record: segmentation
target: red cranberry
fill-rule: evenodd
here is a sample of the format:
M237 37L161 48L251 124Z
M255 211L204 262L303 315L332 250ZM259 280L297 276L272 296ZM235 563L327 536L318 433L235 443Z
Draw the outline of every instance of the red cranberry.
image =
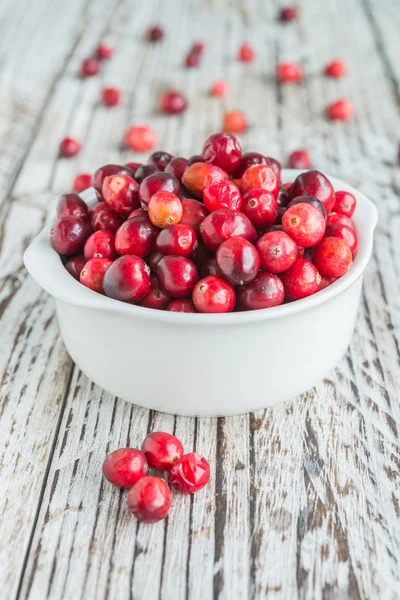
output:
M244 285L254 280L260 268L260 256L256 248L249 242L243 238L230 238L222 243L219 247L216 254L217 264L224 278L233 285Z
M253 62L255 58L255 52L251 45L247 43L244 43L240 46L238 54L238 58L241 62L248 63Z
M129 214L128 219L131 219L138 216L142 217L143 216L148 217L148 215L147 211L140 207L136 209Z
M203 202L210 213L221 208L229 208L235 210L240 210L242 203L242 199L238 187L229 180L223 180L215 183L205 189L203 193Z
M100 42L97 47L95 52L96 56L99 60L107 60L111 58L113 54L114 50L111 46L102 42Z
M326 116L331 120L339 120L346 121L350 119L354 113L354 109L352 103L347 99L340 99L330 104L326 109Z
M183 225L188 225L192 227L195 231L199 231L201 224L205 218L209 213L205 206L200 202L196 200L189 198L184 198L181 200L182 208L182 217L179 223Z
M224 97L228 94L229 88L229 87L228 83L224 80L216 80L212 85L210 92L211 95L218 97Z
M346 74L346 68L345 64L343 60L337 59L328 64L325 68L324 73L325 75L333 78L338 79L342 77Z
M131 171L132 175L130 175L136 179L136 175L140 167L141 168L143 166L142 163L134 162L126 162L124 166Z
M299 245L305 247L310 247L315 245L321 240L324 235L326 226L324 218L320 210L310 204L303 202L287 208L282 218L282 223L283 231L289 235Z
M113 233L115 233L122 224L123 220L122 216L115 211L109 208L105 208L105 209L98 211L93 220L93 227L94 231L103 230L107 230Z
M163 191L169 192L177 196L179 192L179 181L172 175L168 173L159 172L148 176L140 183L139 195L142 207L149 207L150 199L157 193Z
M292 21L297 20L298 16L298 7L294 6L289 6L281 9L279 17L282 22L288 22Z
M274 158L272 157L265 157L267 162L265 163L268 165L272 168L277 178L279 183L280 183L281 177L281 173L282 167L280 162Z
M345 225L335 224L327 227L326 232L326 237L337 237L341 239L346 242L350 249L353 257L354 258L357 252L358 246L358 239L355 230Z
M163 228L179 223L182 216L182 205L180 199L174 194L168 191L160 191L151 196L148 208L148 214L151 221L156 227Z
M61 142L59 146L59 156L67 158L77 155L81 151L81 146L80 142L73 138L69 137L65 137Z
M79 174L74 178L73 187L74 192L79 193L91 187L92 183L92 177L90 173L83 173Z
M228 179L227 173L220 168L214 165L202 162L191 164L185 171L182 178L182 182L187 189L195 196L201 198L204 189L217 182Z
M321 276L321 280L319 288L319 292L320 291L328 287L338 279L334 277Z
M97 293L104 294L103 284L105 275L106 272L111 265L113 261L107 258L91 258L84 266L80 274L80 283Z
M212 255L211 251L205 246L202 240L201 240L199 244L195 249L191 258L191 259L196 265L199 268L203 265L205 261L209 259Z
M277 202L279 207L286 207L290 202L290 194L287 189L283 186L280 186L277 198Z
M195 287L192 296L194 305L199 312L206 313L219 313L232 312L235 306L236 298L234 288L228 283L218 276L207 276L199 281Z
M221 272L218 266L216 257L215 256L208 259L207 259L201 263L200 270L201 278L204 278L210 275L215 275L219 277L223 277L222 276Z
M317 198L323 204L327 214L331 211L335 202L335 193L332 185L328 179L320 171L312 170L299 175L294 182L291 189L291 198L293 199L299 196L312 196Z
M279 63L276 68L276 76L279 82L284 82L297 83L301 81L303 77L302 69L299 64L293 63Z
M151 288L149 293L143 299L140 304L142 307L155 309L160 310L165 310L169 304L171 300L171 298L165 291L161 289L159 285L156 277L151 277Z
M143 165L138 168L138 169L135 174L135 178L138 183L141 184L144 179L145 179L151 175L156 174L158 170L156 166L150 165Z
M163 151L157 151L152 153L149 158L147 162L148 165L151 165L156 167L158 171L164 171L166 167L174 157L170 153Z
M101 195L103 183L106 177L113 175L121 174L126 175L133 177L134 173L126 166L117 165L113 164L107 164L97 169L93 176L93 180L92 184L95 189L97 193Z
M204 487L208 482L210 478L210 466L207 460L195 452L183 455L182 459L170 470L168 478L169 483L177 490L184 494L191 494L195 493Z
M66 262L65 267L68 272L77 280L79 281L81 272L83 268L87 261L83 254L79 254L72 257Z
M267 228L273 226L276 222L278 210L278 203L274 195L263 189L256 188L252 189L243 196L242 212L246 215L257 229Z
M103 464L102 469L104 477L112 484L119 487L130 487L135 484L138 480L147 475L148 469L148 464L143 452L133 448L121 448L114 451L108 455Z
M350 193L346 191L337 191L335 194L335 203L332 210L337 213L344 215L350 218L353 214L355 210L356 206L356 198Z
M162 230L158 235L156 242L157 250L161 252L165 255L169 254L190 257L198 243L195 230L190 226L179 223Z
M193 156L189 157L188 162L189 166L195 163L204 162L203 159L202 155L191 155Z
M182 157L177 157L172 159L168 163L165 168L165 172L170 174L177 178L180 182L186 169L189 165L188 160Z
M142 258L148 255L154 249L157 236L158 230L151 222L147 216L139 216L129 219L123 223L116 233L115 238L115 248L120 255L135 255Z
M105 209L107 209L107 204L103 201L96 203L90 210L89 208L89 221L91 225L91 226L94 230L94 220L98 213Z
M201 54L204 52L205 46L205 42L201 41L198 41L193 43L191 51L196 53Z
M94 233L86 240L84 248L84 255L87 261L93 258L105 258L113 260L117 257L117 253L115 249L115 236L112 232L104 230L99 230Z
M242 194L245 194L255 188L261 188L273 194L276 198L279 192L279 182L273 169L268 165L254 165L247 169L241 177L240 184Z
M340 277L346 274L352 265L352 254L350 248L344 240L338 237L325 237L313 250L313 260L317 268L322 275L333 277Z
M141 301L147 295L150 290L150 270L142 258L130 255L126 255L115 260L109 268L106 273L103 284L105 294L110 297L118 300L132 303Z
M76 194L72 193L64 194L61 196L57 206L57 217L74 216L83 220L88 221L89 219L89 213L88 208L84 201Z
M183 93L175 90L169 90L164 92L161 96L160 101L160 108L161 112L168 115L179 114L185 111L188 105L187 99Z
M238 305L241 310L256 310L274 307L282 304L284 300L284 289L281 280L275 275L268 273L260 272L252 282L240 288L238 292Z
M310 261L298 258L289 269L280 275L284 288L286 297L291 300L295 300L307 297L317 292L321 281L321 276L314 265Z
M179 439L171 434L164 432L153 432L148 435L143 442L141 448L150 466L158 470L170 470L181 458L183 454L183 446Z
M176 298L183 298L190 295L199 278L197 268L192 261L182 256L168 255L163 258L157 265L157 276L161 286L167 293Z
M223 119L223 130L227 132L236 133L240 133L244 132L248 128L248 124L247 119L243 112L239 110L233 110L225 113Z
M158 251L159 250L155 250L150 254L149 259L149 263L151 270L151 271L155 273L157 268L158 263L164 258L164 254Z
M310 196L298 196L290 201L287 208L289 208L298 204L303 203L309 204L320 210L323 216L325 221L327 220L327 214L324 205L316 197Z
M150 27L147 32L147 37L148 41L152 42L156 42L161 41L164 37L164 31L162 27L158 25L153 25L155 26Z
M333 212L331 212L328 217L327 220L327 226L338 224L344 225L354 229L354 225L351 219L345 215Z
M141 153L147 152L153 149L156 144L156 136L154 131L151 127L144 125L140 126L133 126L129 127L125 133L124 140L126 146L130 149L136 152Z
M88 77L95 76L100 70L100 62L95 58L90 58L83 60L80 71L81 77L85 78Z
M288 167L295 169L311 169L311 159L309 154L307 150L297 150L292 152L289 156L288 161Z
M103 104L108 107L112 107L117 106L120 102L121 97L121 93L119 89L114 87L106 87L101 90L101 99Z
M167 311L174 312L196 313L198 312L195 307L192 301L188 299L173 299L167 307Z
M239 164L232 176L236 179L240 179L245 171L253 165L268 164L267 158L261 154L256 152L249 152L243 154Z
M205 244L210 250L217 250L221 243L225 240L234 237L243 237L253 244L257 238L257 234L256 230L248 218L242 213L229 209L219 209L206 217L200 227L201 234Z
M200 62L200 54L191 50L187 55L185 59L185 66L188 68L193 68L198 66Z
M140 206L139 197L139 185L134 179L127 175L120 174L118 175L112 175L105 178L102 188L102 195L108 206L122 216L127 217L132 211Z
M240 163L242 154L241 147L236 137L229 133L217 133L208 137L203 147L202 154L204 162L213 164L221 168L227 173L232 173L237 169Z
M166 482L162 478L151 476L145 476L138 480L130 490L127 497L127 504L129 509L139 521L149 523L155 523L165 518L167 515L171 506L171 492Z
M282 231L277 230L266 233L261 237L257 243L257 248L259 252L261 261L261 266L265 271L273 273L281 273L290 268L298 257L298 248L296 244L289 235Z
M83 251L84 244L91 232L89 224L76 216L63 216L56 221L50 232L52 247L60 254L70 256L77 254Z

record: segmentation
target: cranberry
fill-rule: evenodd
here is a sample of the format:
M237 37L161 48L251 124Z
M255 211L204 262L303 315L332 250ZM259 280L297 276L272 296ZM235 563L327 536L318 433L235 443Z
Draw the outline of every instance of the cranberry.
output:
M183 454L183 446L179 439L169 433L163 432L153 432L146 437L142 444L141 449L151 467L158 470L170 470L181 458Z
M154 250L150 255L148 260L151 270L151 271L155 273L157 268L158 263L164 258L164 254L158 251L159 250Z
M59 156L69 158L78 154L81 149L81 145L79 141L73 138L69 137L65 137L61 142L59 146Z
M205 246L202 240L201 240L199 244L195 249L191 258L191 260L195 263L198 268L201 268L205 261L209 259L212 255L211 251Z
M279 82L284 82L297 83L301 81L303 77L302 69L298 64L294 63L279 63L276 68L276 76Z
M260 268L260 255L254 246L249 242L243 238L231 238L223 242L219 247L216 254L217 264L224 278L233 285L244 285L254 280Z
M346 74L346 68L345 64L343 60L337 59L328 64L325 68L324 73L325 75L333 78L338 79L342 77Z
M113 164L107 164L97 169L93 176L93 180L92 184L95 189L97 193L101 195L103 184L105 178L110 176L120 174L127 175L133 177L134 174L128 166L125 166Z
M257 243L257 248L259 252L261 261L261 266L265 271L273 273L281 273L290 268L298 257L298 248L296 244L289 235L282 231L277 230L268 232L261 237Z
M280 186L277 198L277 202L279 207L285 207L289 204L290 200L290 194L288 190L283 186Z
M289 22L295 20L297 20L298 16L298 7L294 6L289 6L281 9L279 17L281 22Z
M182 208L182 217L179 223L183 225L188 225L192 227L195 231L199 231L201 224L205 218L209 213L205 206L200 202L196 200L189 198L185 198L181 200Z
M282 223L283 231L289 235L299 245L305 247L310 247L315 245L321 240L324 235L326 226L324 217L321 212L313 205L302 202L287 208L282 218Z
M114 50L111 46L102 42L100 42L97 47L95 52L96 56L99 60L107 60L111 58L113 54Z
M249 152L242 155L240 162L237 168L233 174L234 179L240 179L245 171L250 167L254 165L268 164L267 158L261 154L256 152Z
M197 244L197 239L195 230L190 226L181 224L177 224L162 230L158 235L156 242L157 250L165 254L176 255L188 257L191 256Z
M220 168L214 165L202 162L198 162L189 166L185 171L182 178L182 182L189 191L194 195L201 198L204 189L217 182L228 179L227 173Z
M107 230L115 233L122 224L124 219L115 211L109 208L105 208L105 209L98 211L93 220L93 227L94 231L103 230Z
M240 210L242 203L242 199L238 187L229 180L223 180L215 183L205 189L203 193L203 202L210 213L221 208L229 208L235 210Z
M241 133L247 130L248 126L247 118L242 111L238 110L233 110L225 113L223 119L223 130L227 132L236 133Z
M168 115L179 114L185 111L188 105L187 99L183 93L175 90L169 90L164 92L161 96L160 101L160 108L161 112Z
M132 175L130 175L136 179L136 175L138 171L142 166L142 163L134 162L126 162L124 166L130 171Z
M165 172L171 174L179 180L181 180L186 169L189 165L188 160L182 157L172 158L168 163L165 168Z
M276 222L276 226L281 226L283 214L285 213L287 207L279 207L278 210L277 218Z
M232 173L237 169L240 163L242 154L241 147L236 137L229 133L217 133L208 137L203 146L202 154L204 162L213 164L221 168L227 173Z
M138 480L130 490L127 497L127 504L129 509L139 521L150 523L158 522L166 517L171 507L171 492L166 482L162 478L151 476L145 476Z
M124 138L125 145L130 149L136 152L141 153L147 152L153 149L156 143L156 136L154 131L151 127L144 125L138 125L129 127L126 132Z
M280 182L281 177L281 173L282 167L280 162L274 158L272 157L265 157L267 162L265 163L268 165L272 168L279 182Z
M260 272L252 282L240 288L238 292L238 305L241 310L256 310L274 307L282 304L284 300L284 287L278 276L269 273Z
M331 120L339 120L346 121L350 119L354 113L354 109L352 103L347 99L340 99L327 106L326 110L326 116Z
M279 182L273 169L268 165L254 165L247 169L242 176L240 182L241 191L244 194L255 188L261 188L273 194L276 198L279 192Z
M317 269L310 261L299 258L294 263L289 269L280 275L284 288L286 297L291 300L295 300L304 298L317 292L319 288L321 277Z
M309 154L307 150L297 150L292 152L289 156L288 161L288 167L295 169L311 169L311 159Z
M173 299L167 307L167 311L174 312L196 313L198 312L195 307L192 301L188 299Z
M84 248L84 255L87 260L94 258L105 258L113 260L117 257L117 253L115 249L115 236L112 232L104 230L99 230L94 233L86 240Z
M100 63L98 59L92 57L87 59L86 59L82 62L80 71L81 77L85 78L88 77L95 76L100 70Z
M120 255L134 255L142 258L148 255L154 249L157 236L158 230L151 222L147 216L139 216L129 219L123 223L117 231L115 237L115 248Z
M105 178L102 188L102 195L108 206L122 216L126 217L136 208L140 207L139 198L139 185L134 179L127 175L121 174L116 175L112 175Z
M80 283L97 293L104 294L103 283L106 272L111 265L113 261L107 258L91 258L84 266L80 274Z
M255 52L251 45L247 43L243 43L240 47L239 49L238 56L238 60L245 63L249 63L254 61L255 57Z
M169 153L164 151L156 151L150 155L149 160L148 158L147 164L156 167L158 171L164 171L166 167L174 157Z
M63 216L56 221L50 232L52 247L60 254L70 256L74 255L83 251L84 244L91 232L89 224L78 217L69 215L71 216Z
M204 52L205 46L205 42L201 41L198 41L193 43L191 51L196 53L201 54Z
M161 286L170 295L177 298L181 298L189 296L199 279L197 268L192 261L182 256L168 255L163 258L157 265L157 276Z
M204 278L210 275L216 275L220 277L222 277L221 271L220 270L218 266L216 257L215 256L208 259L207 259L201 263L200 270L201 277Z
M310 196L298 196L290 201L287 208L289 208L298 204L303 203L309 204L320 210L323 216L325 221L327 220L327 214L324 205L316 197Z
M248 218L241 212L229 209L219 209L206 217L200 227L201 234L205 244L210 250L216 250L224 240L234 237L242 237L253 243L257 240L257 234L256 230Z
M108 107L112 107L117 106L120 102L121 97L121 93L119 89L114 87L106 87L101 90L101 99L103 104Z
M218 97L224 97L228 94L229 88L229 87L228 83L224 80L216 80L212 85L210 92L211 95Z
M89 220L92 227L94 230L94 220L98 213L105 209L107 209L107 204L103 201L96 203L90 210L89 208Z
M151 277L151 288L149 292L140 303L142 307L155 309L160 310L165 310L169 304L171 300L171 298L165 291L161 289L159 285L156 277Z
M314 196L323 204L327 214L331 211L335 202L335 193L332 185L328 179L320 172L316 170L312 170L300 174L295 180L291 189L291 197L293 199L299 196Z
M121 448L114 451L108 455L103 464L102 469L104 477L112 484L119 487L130 487L135 484L138 480L147 475L148 469L148 463L142 451L132 448Z
M234 288L221 277L210 275L200 280L195 287L192 295L193 303L198 311L204 313L219 313L232 312L235 306L236 298Z
M185 59L185 66L188 68L193 68L198 66L200 61L200 56L197 52L190 51L187 55Z
M88 208L84 201L76 194L72 193L64 194L61 196L57 206L57 217L74 216L83 220L88 221L89 219L89 213Z
M179 223L182 216L182 205L180 199L173 193L166 191L161 191L154 194L151 198L148 207L148 214L151 221L156 227L163 228Z
M333 212L331 213L330 213L327 219L327 226L338 224L344 225L354 229L354 225L351 219L347 216L343 214Z
M129 214L128 219L130 219L138 216L142 217L143 216L148 217L148 215L147 210L144 209L140 207L136 209Z
M90 173L82 173L77 175L74 179L73 184L73 191L77 193L79 193L91 187L92 183L92 177Z
M148 176L140 183L139 195L142 207L148 207L151 199L156 193L164 191L169 192L177 196L179 192L179 181L171 174L163 172L159 172Z
M148 41L152 42L156 42L161 41L164 37L164 31L162 27L158 25L153 25L155 26L150 27L147 32L147 37Z
M135 174L135 178L138 183L141 184L143 180L152 175L156 173L157 173L158 169L154 165L150 165L146 164L148 165L143 165L139 167Z
M315 265L322 275L333 277L340 277L346 274L352 265L352 253L347 243L342 239L338 237L325 237L313 250L313 260Z
M169 473L168 480L169 482L175 489L184 494L194 494L207 485L210 478L210 466L207 460L195 452L183 455L179 463L173 466Z
M81 272L83 268L87 261L83 254L79 254L72 257L66 262L65 267L68 272L77 280L79 281Z
M332 210L337 213L344 215L350 218L353 214L355 210L356 206L356 199L353 194L346 191L336 191L335 194L335 203Z
M141 301L147 295L150 290L150 269L143 259L136 256L126 255L115 260L107 271L103 283L105 294L110 297L118 300L132 303Z
M258 229L268 228L275 224L277 218L278 208L278 203L274 195L263 189L255 188L252 189L243 196L242 212L248 217L254 226Z
M337 237L341 239L346 242L350 249L353 257L354 258L357 252L358 246L358 239L355 230L345 225L335 224L327 227L326 232L326 237Z
M338 279L334 277L321 276L321 280L319 288L319 292L327 287L328 287Z

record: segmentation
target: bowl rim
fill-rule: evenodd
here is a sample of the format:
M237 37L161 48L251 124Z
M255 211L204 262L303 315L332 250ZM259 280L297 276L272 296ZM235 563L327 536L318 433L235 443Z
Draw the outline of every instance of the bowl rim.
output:
M64 267L60 257L50 244L48 225L31 242L24 255L24 262L28 271L38 284L56 299L74 306L94 310L100 310L157 322L187 325L236 325L288 317L311 309L337 297L346 290L361 277L367 266L372 252L374 231L378 220L378 212L374 203L362 193L334 176L326 175L336 190L348 191L356 197L357 203L354 219L359 236L359 249L352 266L348 273L326 288L306 298L278 306L259 310L227 313L181 313L151 309L119 301L97 293L82 285L70 275ZM305 170L282 169L282 182L290 182ZM79 194L88 205L94 203L94 189L90 188ZM360 218L364 220L362 230L356 225Z

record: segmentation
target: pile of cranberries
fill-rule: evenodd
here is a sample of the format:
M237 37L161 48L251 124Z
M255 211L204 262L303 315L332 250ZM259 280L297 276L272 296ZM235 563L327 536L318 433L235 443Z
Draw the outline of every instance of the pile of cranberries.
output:
M105 458L102 469L104 477L112 484L119 487L130 488L127 497L128 508L140 522L154 523L166 517L170 509L172 500L170 488L165 480L159 477L148 474L149 467L159 471L168 471L168 483L176 490L184 494L193 494L201 489L208 483L210 476L210 467L208 462L205 458L194 452L185 454L181 441L171 434L164 432L153 432L148 435L142 443L141 450L133 448L122 448L114 451Z
M95 171L92 182L99 200L90 210L76 193L64 194L58 204L56 221L51 231L51 244L62 255L68 272L90 289L114 299L150 308L179 312L218 313L269 308L314 294L348 272L357 251L358 239L351 219L356 205L355 196L345 191L335 191L327 177L317 170L304 171L290 184L281 184L281 165L273 158L254 152L243 153L237 139L231 133L215 133L206 140L201 155L190 158L174 157L166 152L154 152L146 164L106 165Z

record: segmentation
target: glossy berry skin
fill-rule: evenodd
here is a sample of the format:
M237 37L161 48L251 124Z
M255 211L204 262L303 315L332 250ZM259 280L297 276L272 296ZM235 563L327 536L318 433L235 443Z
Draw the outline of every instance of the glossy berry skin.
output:
M158 170L156 166L147 164L145 165L141 165L138 169L135 174L135 178L138 183L140 184L149 176L155 174Z
M248 192L243 196L242 211L257 229L261 229L268 228L274 225L276 221L278 212L278 202L274 195L267 191L259 188L254 188Z
M246 116L242 111L238 110L233 110L225 113L223 119L223 130L227 132L234 133L241 133L247 130L248 126L248 122Z
M152 272L155 273L157 268L158 263L164 258L164 254L158 251L159 250L154 250L150 255L148 261Z
M103 476L112 484L118 487L130 488L140 479L148 474L148 464L143 452L134 448L120 448L110 453L106 458L102 467Z
M289 204L291 199L289 191L283 186L280 186L277 198L277 202L279 207L285 207Z
M224 80L216 80L212 85L210 90L210 94L213 96L220 97L226 97L229 91L229 87L228 83Z
M178 491L184 494L192 494L197 492L207 484L210 478L210 466L207 460L195 452L183 455L179 463L178 463L170 470L168 478L169 483Z
M217 250L221 243L226 240L233 237L243 237L253 244L257 238L257 234L256 230L248 218L243 213L229 209L219 209L206 217L200 227L200 231L204 242L207 248L211 250Z
M339 59L336 59L327 65L324 70L324 74L329 77L336 79L339 79L346 75L346 67L344 61Z
M221 313L232 312L235 306L236 298L234 288L221 277L211 275L200 280L194 288L192 296L193 302L197 310L202 313Z
M235 184L228 180L220 181L213 184L204 190L203 195L203 201L205 206L209 212L213 212L216 210L223 208L227 208L235 210L240 210L242 205L242 199L238 188Z
M81 219L85 221L89 221L89 212L88 208L86 204L78 195L73 193L61 195L58 203L56 212L58 217L70 216L74 216Z
M325 113L328 119L332 120L336 120L347 121L352 117L354 112L354 108L351 102L347 99L343 98L336 101L327 106Z
M148 159L147 164L156 167L158 171L164 171L166 167L174 157L170 153L163 151L157 151L152 153Z
M156 241L156 246L157 250L165 255L169 254L181 256L190 257L198 243L195 230L190 226L179 223L162 230L158 235Z
M358 246L358 239L356 233L354 229L345 225L335 224L327 227L325 235L327 237L337 237L341 239L346 242L350 249L353 257L354 258L357 252Z
M127 129L125 133L124 140L126 147L136 152L141 153L147 152L153 149L156 144L156 136L154 131L151 127L144 125L140 126L133 126Z
M77 280L79 281L81 272L83 268L87 261L83 254L79 254L72 257L66 262L65 267L68 272Z
M200 226L205 218L209 213L204 204L194 199L188 198L184 198L181 200L182 208L182 217L179 223L183 225L188 225L192 227L195 231L200 231Z
M134 174L129 167L125 165L125 166L113 164L107 164L97 169L93 176L92 180L92 184L98 194L101 195L104 179L109 176L120 174L127 175L133 178Z
M131 171L130 176L134 177L136 180L136 175L140 167L141 168L143 166L142 163L132 161L130 162L125 163L124 167L125 167Z
M280 183L281 177L281 173L282 167L280 162L274 158L272 157L268 157L267 155L266 160L266 164L270 166L273 170L274 171L279 183Z
M98 59L94 58L89 58L82 61L80 72L82 78L85 78L94 76L98 74L100 70L100 63Z
M282 304L284 300L284 287L279 277L270 273L263 272L259 272L256 278L250 283L240 288L237 293L237 299L238 307L242 310L256 310L274 307Z
M129 214L128 219L129 219L140 216L141 217L143 216L148 217L148 215L147 210L144 209L140 207L136 209Z
M89 221L91 225L92 228L94 228L94 220L98 213L105 209L109 210L108 209L107 205L104 201L100 201L91 208L89 210Z
M80 283L97 293L104 294L103 283L106 272L111 265L113 261L106 258L91 258L84 266L80 274Z
M150 42L156 42L161 41L164 37L164 31L162 27L158 25L153 25L155 26L150 27L147 32L147 40Z
M295 169L311 169L311 159L309 154L307 150L297 150L292 152L289 156L288 161L288 167Z
M303 203L309 204L313 206L319 210L323 216L325 221L327 220L327 214L324 206L316 197L310 196L299 196L290 201L286 208L289 208L298 204Z
M108 107L112 107L116 106L120 103L121 97L121 93L119 89L114 87L106 87L101 90L101 99L103 104Z
M107 296L121 301L133 303L141 301L147 295L150 290L150 270L146 263L139 257L130 255L126 255L119 258L114 261L107 271L103 283L104 291Z
M167 311L172 312L197 313L198 312L195 307L192 301L188 299L173 299L167 307Z
M251 45L247 43L243 43L240 47L239 49L238 56L239 61L246 63L250 63L254 61L255 57L255 52Z
M139 185L134 179L127 175L121 174L113 175L105 178L102 188L102 197L109 207L114 210L123 217L128 217L131 212L140 206L139 197Z
M351 219L347 216L343 214L332 212L328 215L327 222L327 226L330 226L338 224L345 225L353 229L354 229L354 225Z
M282 231L278 230L265 233L257 242L257 249L259 253L261 261L261 265L264 270L271 273L282 273L291 267L298 257L298 249L297 245L289 235Z
M218 266L216 257L214 256L202 262L200 266L200 270L201 278L204 278L210 275L217 275L218 277L222 277L221 271L220 270Z
M72 216L65 216L58 219L53 226L50 233L52 246L58 253L66 256L70 256L83 252L84 245L91 232L89 224L78 217Z
M158 470L170 470L181 458L183 454L183 446L179 439L169 433L163 432L152 432L144 440L142 444L141 449L151 467Z
M98 211L93 220L93 227L94 231L103 230L112 231L110 232L115 233L122 224L123 220L122 216L115 211L110 208L105 208L105 209Z
M187 159L183 157L177 157L171 159L165 167L165 172L170 174L176 177L180 182L186 169L190 165Z
M70 158L78 154L81 149L81 145L79 141L73 138L69 137L65 137L61 142L59 146L59 156L66 158Z
M221 168L227 173L232 173L237 169L240 163L242 154L241 147L236 137L229 133L216 133L208 137L203 146L202 154L204 162L213 164Z
M158 233L158 229L151 222L147 216L138 216L129 219L122 224L115 234L115 247L117 252L121 255L134 255L142 258L150 254L155 247L156 240Z
M293 199L299 196L315 196L323 205L328 215L331 211L335 202L335 193L332 185L325 175L315 169L301 174L294 181L290 191L292 200Z
M242 155L241 159L237 168L233 174L234 179L240 179L245 171L252 166L257 165L263 165L268 164L267 158L263 155L259 153L255 152L247 152Z
M189 166L190 166L195 163L199 163L204 162L203 159L202 155L198 155L200 154L196 155L192 155L188 160Z
M188 105L188 101L185 95L181 92L174 90L167 90L161 95L160 100L160 109L163 114L170 115L179 114L185 111Z
M279 17L280 21L285 22L290 22L298 19L298 10L297 6L289 6L281 9Z
M310 261L299 258L294 263L289 269L280 275L281 280L283 284L286 298L290 300L296 300L304 298L317 292L319 288L321 277L317 269Z
M305 247L315 246L321 240L324 235L326 227L325 220L320 210L310 204L304 203L299 203L294 206L287 208L282 217L282 225L283 231L289 235L299 245Z
M107 60L111 58L114 52L113 48L107 44L103 42L102 42L100 43L99 43L96 49L95 53L98 60Z
M325 237L313 250L313 260L315 265L321 274L322 275L332 277L340 277L346 274L352 265L352 254L350 248L344 240L338 237Z
M162 478L151 476L145 476L135 483L130 490L127 497L127 505L129 510L139 521L147 523L155 523L165 518L170 510L171 504L171 492L166 482Z
M161 289L159 285L156 277L151 277L151 288L149 292L143 299L140 304L142 307L155 309L160 310L165 310L169 304L171 300L171 298L165 291Z
M352 193L345 191L336 191L335 194L335 203L333 207L332 211L346 216L351 218L355 210L356 206L356 199Z
M181 256L167 255L158 263L156 273L161 286L168 294L175 298L183 298L189 296L199 279L198 271L196 265L189 259Z
M179 192L179 181L171 174L163 172L159 172L148 176L141 182L139 190L139 196L142 207L148 208L150 200L156 193L163 191L169 192L177 196Z
M153 195L150 200L148 207L148 214L151 221L157 228L164 228L179 223L182 216L182 205L180 199L173 193L166 191L160 191Z
M196 162L189 166L185 171L182 178L183 185L197 198L201 198L203 193L204 189L219 181L227 180L228 176L226 172L220 168L212 164L201 162Z
M77 175L74 179L73 184L73 191L77 193L79 193L91 187L92 183L92 177L90 173L82 173Z
M243 174L240 181L240 187L243 195L255 188L261 188L271 193L276 198L279 192L279 184L278 179L273 169L268 165L254 165L246 170Z
M99 230L94 233L86 240L84 248L84 255L87 260L94 258L105 258L114 260L118 255L115 249L115 236L112 232L104 230Z
M223 278L233 285L244 285L254 280L260 268L260 256L255 246L243 238L230 238L222 243L219 247L216 254L217 264Z
M276 68L276 77L280 83L297 83L301 81L303 77L303 73L301 68L299 64L293 63L279 63Z

